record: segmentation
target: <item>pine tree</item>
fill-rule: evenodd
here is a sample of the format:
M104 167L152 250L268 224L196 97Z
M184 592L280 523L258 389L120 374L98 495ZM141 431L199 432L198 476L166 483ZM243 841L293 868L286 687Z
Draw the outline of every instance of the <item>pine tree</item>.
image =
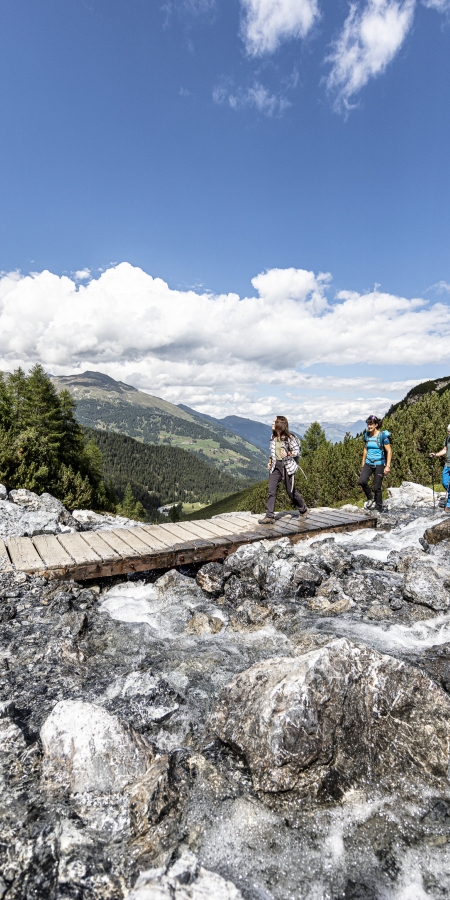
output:
M328 443L326 436L324 431L318 422L312 422L300 442L301 444L301 453L303 458L306 458L317 452L317 451Z

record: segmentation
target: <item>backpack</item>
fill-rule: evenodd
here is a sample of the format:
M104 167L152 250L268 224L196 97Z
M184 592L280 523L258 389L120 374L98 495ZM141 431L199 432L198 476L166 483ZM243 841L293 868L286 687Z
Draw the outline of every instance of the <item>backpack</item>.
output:
M392 445L392 438L391 433L387 430L382 430L384 431L379 431L376 437L378 448L383 451L385 459L387 461L387 453L385 445L383 442L383 438L387 437L390 445ZM368 431L365 431L363 435L364 441L366 444L370 438Z

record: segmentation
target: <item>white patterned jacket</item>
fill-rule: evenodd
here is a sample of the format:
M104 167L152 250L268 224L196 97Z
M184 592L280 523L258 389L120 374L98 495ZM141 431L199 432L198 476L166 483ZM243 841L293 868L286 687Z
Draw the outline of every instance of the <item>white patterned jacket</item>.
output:
M300 454L300 445L299 441L295 435L291 435L289 439L281 441L281 447L285 449L287 456L283 458L284 465L288 475L294 475L298 469L298 465L294 457L298 457ZM271 464L270 473L274 471L276 463L276 438L272 438L270 442L270 460Z

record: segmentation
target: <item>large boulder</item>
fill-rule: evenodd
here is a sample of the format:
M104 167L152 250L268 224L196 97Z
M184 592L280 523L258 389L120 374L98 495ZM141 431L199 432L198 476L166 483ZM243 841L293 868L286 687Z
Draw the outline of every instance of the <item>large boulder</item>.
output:
M189 851L185 851L180 858L167 869L163 868L147 870L140 875L134 887L126 896L126 900L243 900L242 895L232 882L227 881L217 874L202 867L194 854Z
M118 718L100 707L80 700L66 700L58 702L42 726L40 734L44 752L43 775L48 784L68 788L72 793L91 792L98 794L120 791L127 785L143 776L147 769L151 758L150 750L139 737Z
M443 541L450 540L450 515L443 521L424 531L424 537L428 544L434 545Z
M409 507L416 508L433 506L434 497L432 489L417 483L405 481L398 487L388 487L388 505L390 510L396 508Z
M270 792L285 791L297 788L318 792L327 781L338 780L346 786L362 781L403 775L406 770L413 777L448 778L450 730L450 698L422 672L397 660L345 639L336 639L326 645L296 658L274 658L258 663L234 678L222 692L212 718L213 727L219 738L244 754L251 771L255 788Z
M269 558L269 554L261 541L255 543L241 546L225 560L223 568L225 578L234 575L244 578L254 579L258 584L262 585L265 580Z
M449 585L446 579L440 574L432 563L425 560L411 559L404 576L402 589L403 597L408 601L427 606L436 611L447 610L450 606L450 593L448 589Z
M217 562L210 562L201 567L197 573L196 578L196 582L206 594L213 596L218 596L223 592L224 580L224 569L223 565Z

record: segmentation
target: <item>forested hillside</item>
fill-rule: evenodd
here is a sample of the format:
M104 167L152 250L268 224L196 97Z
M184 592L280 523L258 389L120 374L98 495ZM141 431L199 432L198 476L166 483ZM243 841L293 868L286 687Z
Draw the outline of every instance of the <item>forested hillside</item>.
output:
M75 415L81 425L99 430L121 433L150 444L171 446L189 451L224 473L237 478L255 481L264 474L266 455L256 446L226 428L214 420L208 421L197 415L121 382L116 381L102 373L88 371L81 374L53 377L53 382L58 390L69 390L76 403Z
M442 447L450 419L450 391L419 394L416 402L403 406L397 406L393 413L385 417L382 427L392 433L393 458L391 472L384 480L384 488L400 485L404 479L431 486L433 464L428 455L430 450L436 451ZM309 506L336 505L361 499L363 495L358 485L358 480L364 443L362 437L354 438L349 435L339 444L330 444L318 423L313 423L305 434L302 444L301 470L296 473L296 484ZM230 511L230 501L234 510L264 511L267 494L267 478L253 487L225 501L228 507L217 511ZM277 509L290 509L290 502L280 487ZM435 481L440 482L442 464L437 459L434 463ZM195 515L202 518L214 513L204 509Z
M140 501L149 513L162 504L175 501L211 503L228 494L236 491L242 483L225 473L221 473L197 457L190 454L186 451L173 447L148 445L122 434L85 428L86 436L94 441L101 451L104 478L114 489L120 500L123 499L127 483L131 484L135 498Z

